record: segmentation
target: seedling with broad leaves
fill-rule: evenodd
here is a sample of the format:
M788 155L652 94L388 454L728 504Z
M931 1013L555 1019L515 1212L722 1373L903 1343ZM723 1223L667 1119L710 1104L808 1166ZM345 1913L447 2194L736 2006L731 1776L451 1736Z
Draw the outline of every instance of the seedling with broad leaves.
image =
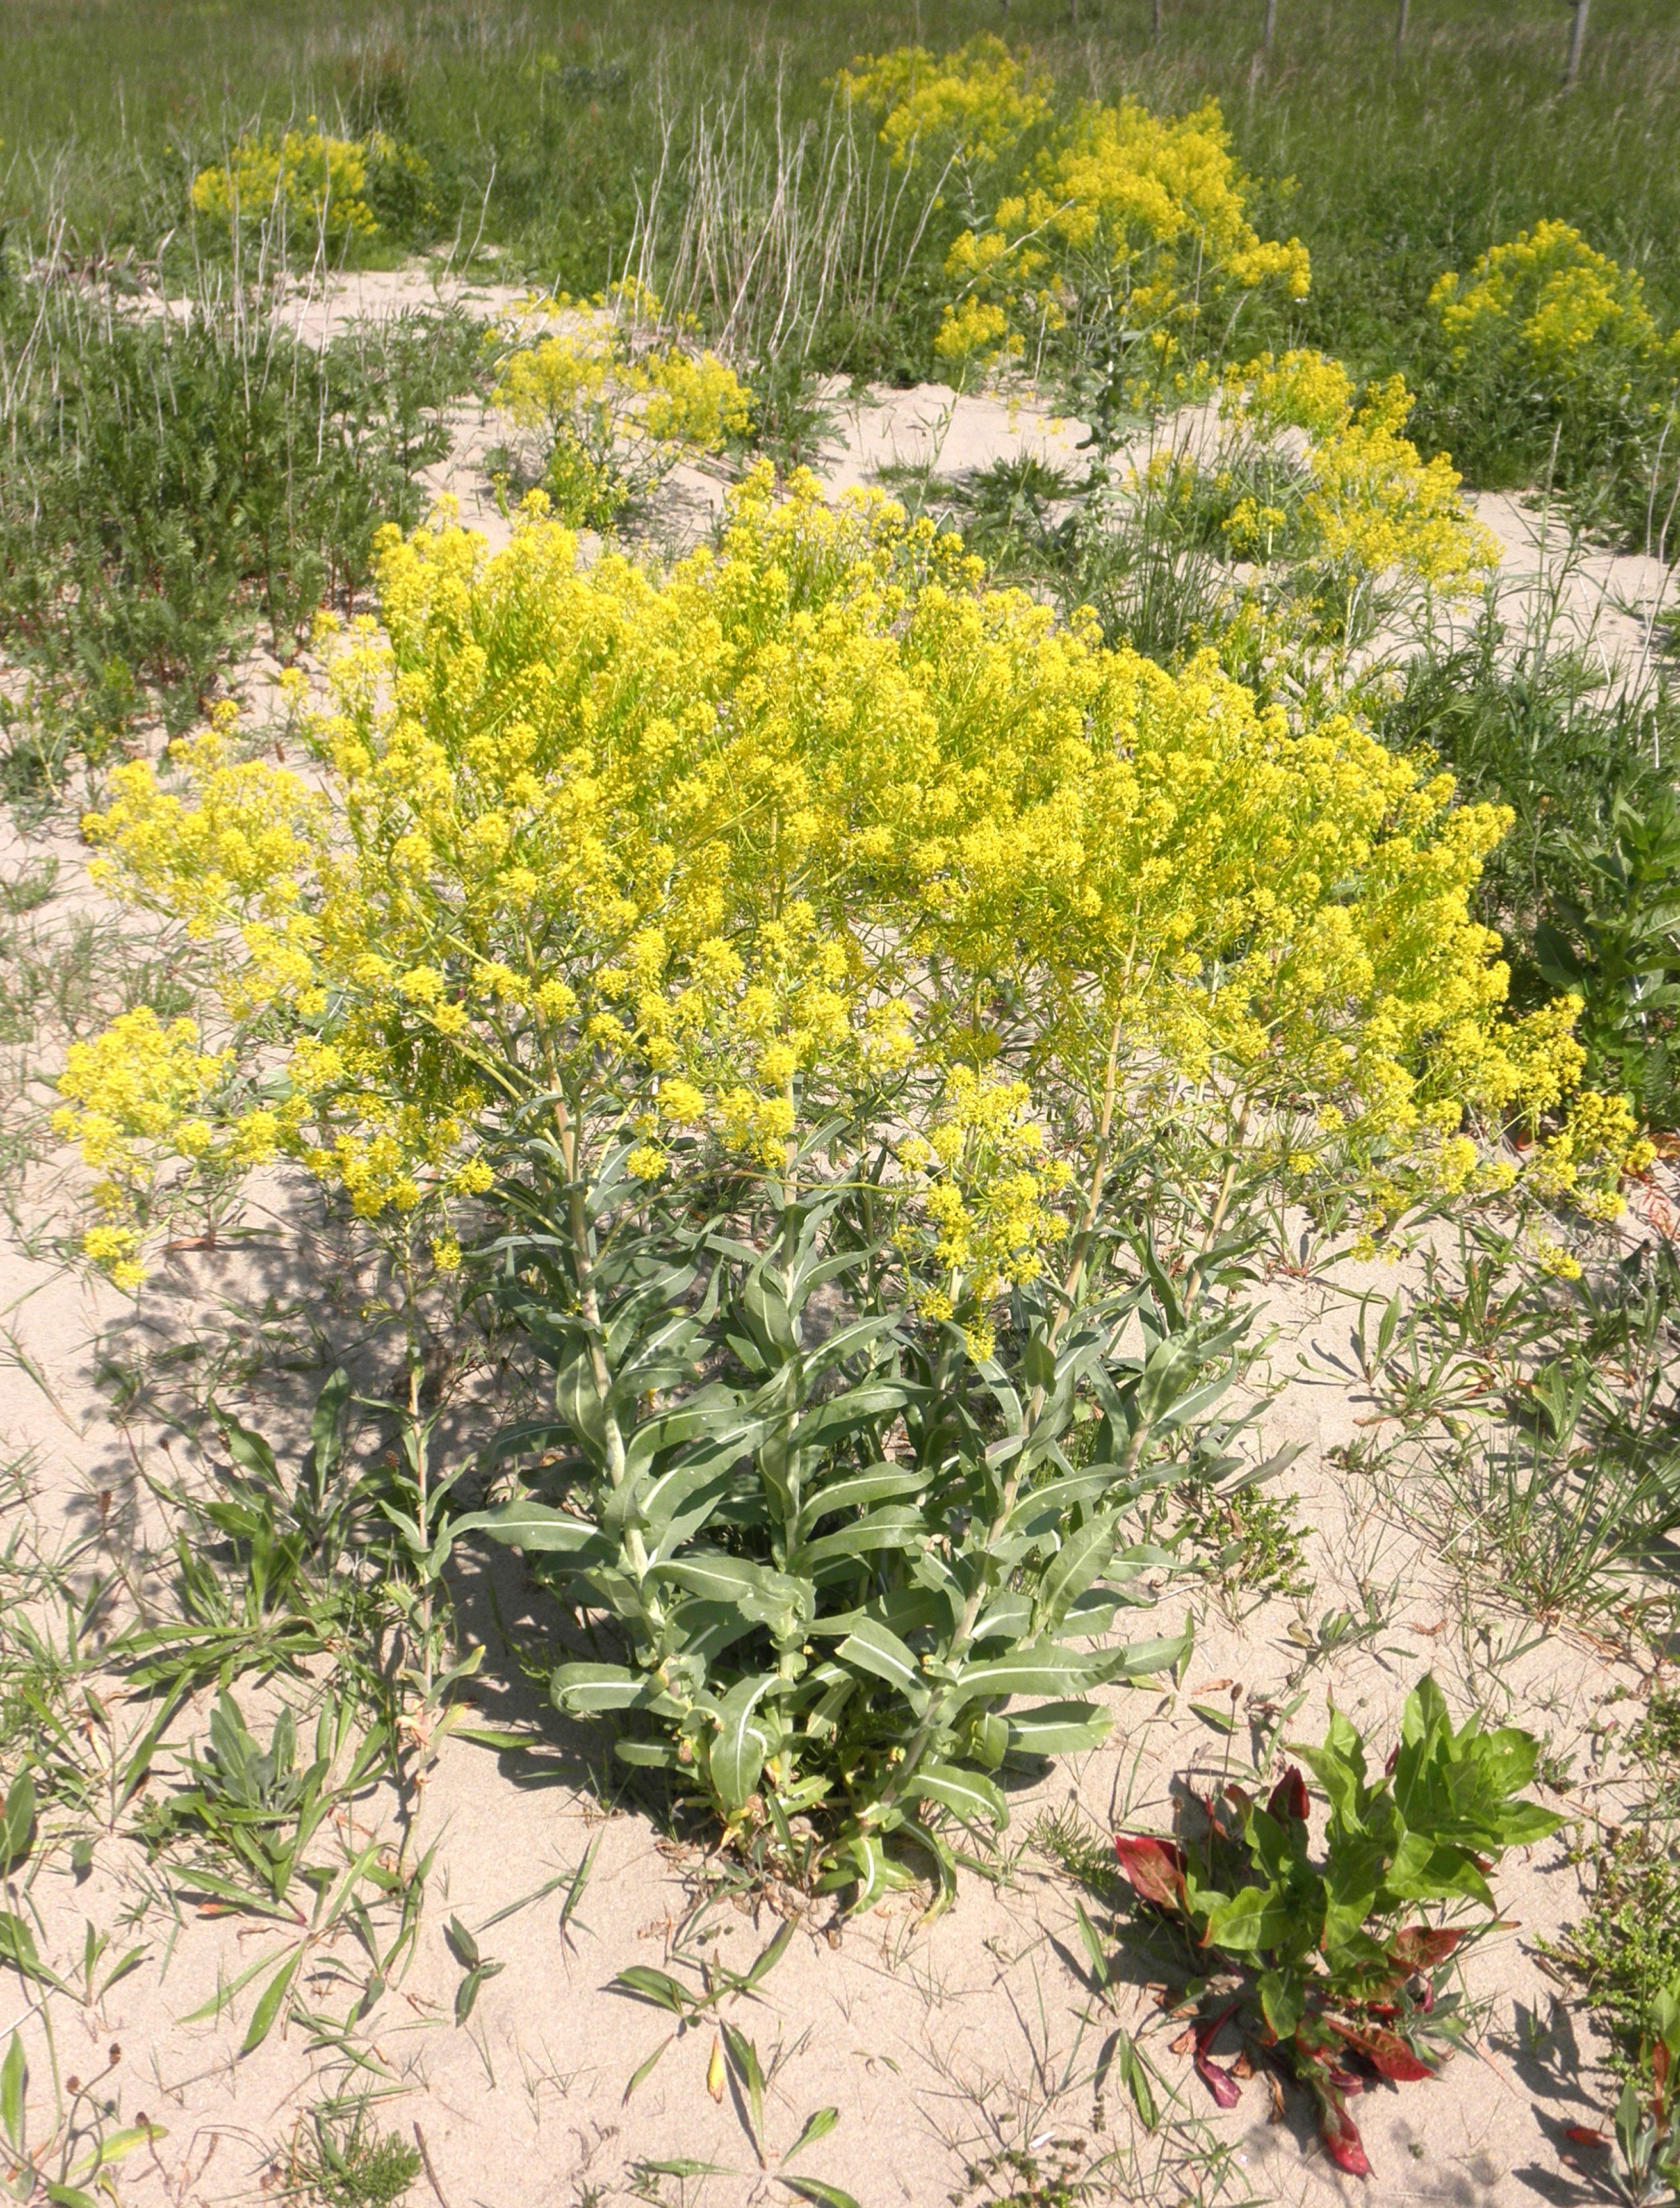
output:
M1347 2175L1370 2175L1371 2167L1347 2104L1375 2079L1397 2085L1429 2079L1466 2033L1465 2016L1449 1986L1454 1958L1498 1921L1488 1875L1506 1850L1546 1838L1562 1820L1522 1797L1539 1752L1533 1737L1510 1727L1485 1731L1475 1717L1456 1730L1432 1675L1407 1696L1398 1745L1383 1778L1368 1776L1365 1742L1345 1715L1333 1709L1323 1743L1291 1748L1317 1779L1328 1803L1321 1854L1313 1853L1308 1786L1300 1767L1288 1767L1263 1803L1233 1781L1208 1797L1187 1790L1189 1813L1176 1837L1119 1834L1114 1845L1122 1868L1141 1900L1179 1923L1194 1941L1199 1971L1231 1973L1228 1989L1204 1997L1191 2031L1195 2067L1221 2108L1236 2104L1238 2080L1212 2054L1219 2033L1235 2025L1314 2096L1329 2158ZM1474 1913L1467 1923L1425 1922L1419 1909L1431 1903Z

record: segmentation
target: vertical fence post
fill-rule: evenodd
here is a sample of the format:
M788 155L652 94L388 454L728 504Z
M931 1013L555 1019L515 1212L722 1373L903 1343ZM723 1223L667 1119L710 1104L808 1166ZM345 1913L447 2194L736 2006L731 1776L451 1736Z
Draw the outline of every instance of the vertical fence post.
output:
M1273 45L1275 26L1277 0L1265 0L1265 7L1262 45L1263 51L1269 52ZM1577 0L1577 5L1584 11L1585 0Z
M1572 0L1572 12L1568 52L1563 88L1568 90L1575 84L1582 56L1588 12L1588 0Z
M1152 0L1152 9L1151 21L1153 43L1158 43L1161 34L1162 14L1162 0Z
M1399 0L1395 42L1397 55L1403 50L1407 33L1409 21L1410 0Z

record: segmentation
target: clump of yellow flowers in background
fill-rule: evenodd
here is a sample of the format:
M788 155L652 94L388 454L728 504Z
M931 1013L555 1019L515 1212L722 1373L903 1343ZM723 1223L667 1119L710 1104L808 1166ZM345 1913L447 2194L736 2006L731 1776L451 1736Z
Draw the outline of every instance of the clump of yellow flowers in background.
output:
M1619 370L1629 387L1656 370L1672 379L1680 370L1680 333L1665 338L1647 309L1641 276L1592 248L1578 231L1563 221L1547 220L1481 255L1467 276L1450 272L1440 277L1429 296L1461 364L1479 349L1521 352L1530 372L1554 387L1591 377L1606 363Z
M1333 713L1295 729L1203 657L1173 674L1016 591L992 589L960 542L874 493L827 506L813 478L795 475L783 499L763 466L735 494L723 543L660 573L609 550L589 567L537 494L501 553L445 517L381 547L381 633L364 619L333 648L333 711L297 714L314 774L241 755L231 711L158 767L118 768L108 808L86 824L111 887L183 921L209 946L225 1029L213 1050L187 1028L111 1029L66 1067L64 1125L104 1178L97 1257L132 1269L178 1177L292 1159L362 1215L459 1263L458 1208L492 1191L510 1142L540 1123L577 1179L611 1167L627 1191L720 1170L799 1182L816 1141L879 1182L910 1306L959 1322L983 1355L999 1299L1046 1263L1113 1194L1118 1158L1157 1126L1205 1125L1215 1148L1262 1128L1368 1187L1384 1221L1432 1191L1473 1185L1463 1133L1556 1112L1581 1077L1569 1003L1509 1020L1497 939L1470 918L1467 895L1505 822ZM1581 1119L1575 1179L1612 1183L1620 1161Z
M1230 549L1242 555L1283 563L1287 595L1335 633L1344 651L1368 640L1380 621L1391 621L1422 595L1461 603L1478 595L1498 560L1497 543L1466 511L1458 475L1444 454L1425 462L1402 433L1414 402L1401 378L1392 377L1361 393L1341 364L1316 352L1295 350L1279 357L1266 355L1224 377L1220 406L1226 431L1217 450L1214 484L1229 509L1222 526Z
M1299 240L1263 240L1248 216L1251 186L1234 164L1220 109L1212 102L1184 117L1161 117L1130 99L1113 105L1083 102L1056 116L1043 89L996 38L983 37L939 59L915 47L873 59L840 79L844 90L880 115L880 135L898 165L930 165L962 189L953 195L963 225L948 246L944 271L951 292L935 349L954 366L1029 351L1035 363L1058 350L1068 358L1147 344L1128 372L1139 388L1158 382L1168 363L1196 358L1203 327L1269 285L1289 299L1305 297L1310 283L1309 255Z
M493 399L522 428L542 435L541 480L561 519L573 525L605 529L631 501L647 497L683 458L717 451L751 426L750 396L733 370L711 351L695 347L692 328L665 328L658 299L634 285L622 285L585 302L563 294L533 303L527 319L558 321L559 328L513 348L501 363Z
M195 213L237 228L243 224L261 224L280 214L294 230L317 233L329 247L378 235L380 224L369 192L384 174L399 181L405 201L418 200L429 214L429 172L422 157L377 129L356 141L324 134L312 117L305 129L242 136L222 164L201 168L194 179L189 197Z

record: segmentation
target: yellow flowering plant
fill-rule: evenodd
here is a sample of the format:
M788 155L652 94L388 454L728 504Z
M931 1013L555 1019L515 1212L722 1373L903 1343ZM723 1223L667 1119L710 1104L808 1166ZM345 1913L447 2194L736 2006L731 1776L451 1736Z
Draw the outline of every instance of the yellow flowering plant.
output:
M1171 364L1197 358L1215 324L1234 321L1245 302L1269 285L1291 299L1305 296L1311 280L1307 253L1299 241L1263 240L1247 217L1250 185L1233 165L1223 120L1215 102L1182 117L1160 117L1133 100L1114 105L1082 105L1041 150L1017 189L1000 197L987 225L963 231L950 247L945 273L957 291L939 343L946 351L957 348L966 301L982 301L1001 310L1014 337L1037 354L1061 352L1089 384L1094 368L1111 385L1133 400L1153 393Z
M1277 358L1269 355L1224 377L1221 405L1225 433L1215 475L1215 505L1226 507L1221 532L1229 549L1269 569L1270 596L1308 610L1311 630L1344 655L1419 610L1419 599L1463 603L1479 596L1498 561L1497 543L1467 513L1456 472L1444 454L1425 462L1402 432L1415 402L1398 375L1359 391L1341 365L1317 352L1293 351Z
M356 141L324 134L312 117L305 129L241 136L225 162L199 170L190 189L195 213L237 231L242 225L261 225L279 216L309 244L318 237L334 248L378 236L381 202L409 217L407 227L436 219L429 172L422 156L377 129Z
M156 765L125 765L89 831L114 888L181 918L204 943L227 1023L224 1051L171 1030L136 1064L132 1098L99 1087L114 1042L66 1070L67 1129L142 1203L104 1215L132 1265L155 1188L241 1157L290 1159L393 1243L473 1267L513 1341L551 1373L554 1416L503 1435L487 1461L515 1482L510 1498L448 1525L518 1545L572 1608L617 1635L611 1661L557 1651L555 1700L623 1716L620 1754L699 1794L731 1829L816 1820L837 1883L866 1902L921 1865L948 1892L956 1870L947 1823L1003 1824L1002 1762L1094 1743L1113 1721L1099 1690L1174 1660L1181 1635L1115 1644L1110 1629L1173 1561L1145 1537L1141 1503L1229 1427L1215 1408L1244 1358L1242 1185L1274 1138L1362 1189L1383 1221L1473 1185L1467 1134L1554 1113L1580 1077L1569 1005L1509 1021L1497 940L1469 918L1467 892L1504 822L1334 715L1294 729L1202 657L1175 675L985 578L959 542L876 495L829 507L807 477L780 501L764 467L739 489L722 543L659 573L609 550L588 567L538 495L501 553L445 518L381 549L382 633L359 623L332 656L335 710L297 717L312 774L238 756L225 721Z
M683 458L718 452L751 427L751 397L733 370L709 350L696 350L690 330L663 330L658 300L633 286L621 286L586 302L562 295L534 303L529 319L559 321L559 328L511 349L501 363L493 399L520 428L543 436L542 480L561 518L573 525L608 528L627 505L649 495Z
M1429 303L1438 321L1443 358L1431 414L1431 431L1483 481L1546 479L1562 490L1585 490L1610 483L1623 515L1636 525L1651 496L1650 472L1671 436L1680 381L1680 332L1664 333L1649 309L1640 274L1596 250L1574 226L1554 219L1491 248L1466 273L1447 272L1432 287Z
M994 37L983 36L939 58L918 46L871 58L839 79L848 94L880 116L879 134L897 165L940 169L945 302L933 349L959 375L1021 356L1064 369L1077 389L1083 411L1102 418L1155 402L1174 367L1196 360L1217 327L1227 333L1258 297L1301 298L1311 278L1305 246L1261 237L1249 216L1252 187L1234 163L1222 117L1215 102L1180 117L1158 116L1137 102L1081 103L1058 113L1046 83Z

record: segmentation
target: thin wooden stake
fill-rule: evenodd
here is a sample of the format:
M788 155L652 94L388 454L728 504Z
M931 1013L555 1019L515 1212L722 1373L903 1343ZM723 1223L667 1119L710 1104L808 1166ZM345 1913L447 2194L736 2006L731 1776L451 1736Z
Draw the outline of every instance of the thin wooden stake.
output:
M1275 25L1277 0L1266 0L1262 45L1264 51L1269 51L1273 45ZM1585 0L1576 0L1577 6L1584 12Z
M1572 0L1573 10L1567 59L1563 89L1570 89L1576 81L1583 51L1588 10L1588 0Z
M1408 30L1410 0L1399 0L1399 5L1395 42L1397 55L1403 49Z

